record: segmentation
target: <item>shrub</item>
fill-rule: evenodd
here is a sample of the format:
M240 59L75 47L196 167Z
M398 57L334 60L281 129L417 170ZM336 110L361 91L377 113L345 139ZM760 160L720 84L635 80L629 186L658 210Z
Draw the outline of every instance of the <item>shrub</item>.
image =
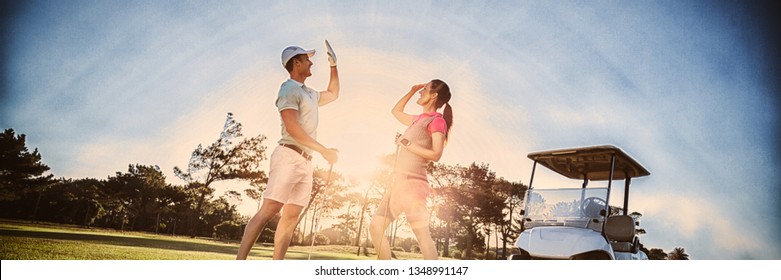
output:
M232 221L225 221L215 226L214 227L214 237L218 239L241 239L241 225Z
M451 255L450 257L457 259L462 259L462 252L460 250L454 249L456 250L451 250Z
M318 234L315 235L315 245L329 245L331 241L327 236L323 235L318 233Z

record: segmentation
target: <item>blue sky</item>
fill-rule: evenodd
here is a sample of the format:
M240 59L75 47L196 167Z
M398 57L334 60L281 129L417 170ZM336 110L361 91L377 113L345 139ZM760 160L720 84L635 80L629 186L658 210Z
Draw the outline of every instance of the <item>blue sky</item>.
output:
M650 170L651 176L634 180L630 208L643 213L644 245L668 250L682 246L695 259L781 259L781 214L779 206L778 122L777 48L755 7L747 4L713 1L598 1L594 2L500 1L260 1L244 2L210 1L26 1L13 7L4 22L3 93L0 98L0 125L28 135L28 147L38 147L54 176L72 178L105 178L136 163L160 165L170 182L178 182L171 169L185 166L194 147L215 141L228 112L233 112L248 136L266 134L272 144L279 139L279 118L273 105L278 86L288 77L279 62L280 51L290 44L318 50L309 87L325 89L328 69L322 40L328 39L337 53L342 84L341 99L321 110L320 142L341 149L340 162L333 168L362 181L379 165L378 156L394 152L391 137L402 129L388 111L412 85L438 78L450 83L455 122L450 141L441 162L451 164L487 163L499 176L528 183L532 163L525 157L530 152L568 147L608 144L619 146ZM542 174L535 186L570 186L571 182ZM245 201L244 209L254 210L254 203Z

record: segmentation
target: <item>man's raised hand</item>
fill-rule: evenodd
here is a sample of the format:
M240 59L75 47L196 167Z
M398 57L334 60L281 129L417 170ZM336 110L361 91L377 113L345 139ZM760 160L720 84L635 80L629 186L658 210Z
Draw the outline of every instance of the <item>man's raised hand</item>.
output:
M328 59L331 67L335 67L337 59L335 54L331 46L327 40L325 40L325 43L327 51Z

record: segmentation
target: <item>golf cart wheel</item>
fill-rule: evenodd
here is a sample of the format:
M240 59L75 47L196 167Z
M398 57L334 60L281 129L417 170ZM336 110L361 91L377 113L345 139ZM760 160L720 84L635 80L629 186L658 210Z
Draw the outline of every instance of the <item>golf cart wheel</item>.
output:
M508 258L508 260L531 260L531 255L530 257L529 253L524 250L521 249L519 254L511 254Z
M603 251L592 251L580 254L571 257L572 260L610 260L612 259L608 253Z

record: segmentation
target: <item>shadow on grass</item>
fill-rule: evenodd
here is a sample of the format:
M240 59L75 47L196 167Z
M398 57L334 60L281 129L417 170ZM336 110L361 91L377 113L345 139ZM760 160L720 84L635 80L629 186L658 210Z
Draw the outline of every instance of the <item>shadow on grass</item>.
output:
M346 258L342 256L330 254L324 254L316 252L311 252L311 260L350 260L361 259L359 258ZM293 250L289 250L285 256L286 259L299 260L306 260L310 259L309 256L309 252L301 250L297 251Z
M54 240L83 242L87 243L142 248L160 249L182 251L215 253L222 254L235 255L238 250L237 246L213 244L205 244L181 240L163 239L154 239L155 237L134 236L132 235L125 236L106 234L91 232L54 232L29 230L13 226L5 225L0 225L0 236L46 240ZM293 247L286 253L286 259L301 260L305 260L309 259L309 248ZM256 244L249 256L259 258L271 258L273 249L260 246ZM311 254L311 260L344 260L345 258L336 255L314 251Z
M99 244L134 247L161 249L171 250L201 252L206 252L226 254L236 254L238 248L233 248L229 246L220 245L202 244L190 242L173 240L158 240L140 237L128 236L120 236L72 232L74 233L56 232L44 232L36 231L0 229L0 236L31 238L53 240L80 241Z

